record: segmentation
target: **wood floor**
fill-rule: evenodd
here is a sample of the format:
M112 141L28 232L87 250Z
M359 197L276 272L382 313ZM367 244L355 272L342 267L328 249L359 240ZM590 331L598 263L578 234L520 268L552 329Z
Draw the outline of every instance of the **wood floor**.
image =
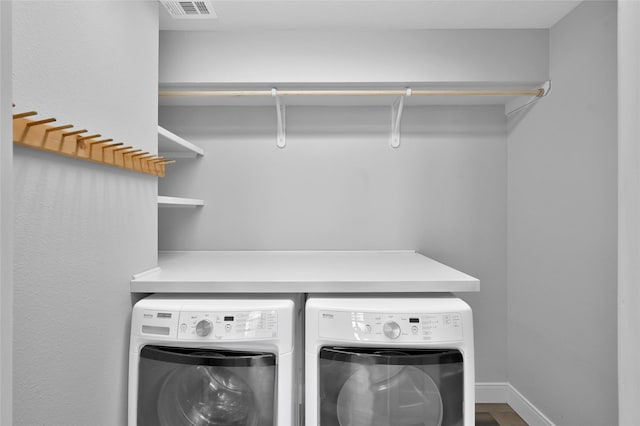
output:
M476 426L528 426L526 422L507 404L487 404L483 403L481 404L476 404Z

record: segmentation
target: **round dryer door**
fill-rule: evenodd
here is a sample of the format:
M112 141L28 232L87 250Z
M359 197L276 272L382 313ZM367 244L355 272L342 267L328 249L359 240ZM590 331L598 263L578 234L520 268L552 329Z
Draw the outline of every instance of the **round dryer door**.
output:
M146 397L147 405L139 414L138 425L179 426L274 426L275 355L271 354L213 350L158 347L146 346L141 353L141 363L148 359L146 373L155 373L160 375L153 388L145 387L152 394L151 398ZM143 372L141 367L141 381Z

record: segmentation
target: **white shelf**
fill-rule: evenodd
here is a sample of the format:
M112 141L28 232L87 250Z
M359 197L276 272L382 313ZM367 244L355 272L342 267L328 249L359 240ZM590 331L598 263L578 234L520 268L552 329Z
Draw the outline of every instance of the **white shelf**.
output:
M479 280L436 261L411 251L160 251L158 258L158 267L134 276L131 282L131 291L139 293L364 293L406 293L479 291L480 285Z
M199 199L184 198L178 197L162 196L158 196L157 202L159 207L189 207L204 206L204 201Z
M204 150L201 148L158 125L158 149L161 155L170 158L194 158L204 155Z

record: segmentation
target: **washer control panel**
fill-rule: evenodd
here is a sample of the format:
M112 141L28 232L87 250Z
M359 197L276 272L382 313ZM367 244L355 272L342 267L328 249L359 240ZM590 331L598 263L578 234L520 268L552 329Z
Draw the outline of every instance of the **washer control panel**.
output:
M459 341L463 339L462 314L458 312L436 313L384 313L362 312L332 311L319 311L319 335L323 338L350 341L390 342L440 342Z
M178 339L193 340L236 340L268 338L277 337L277 314L276 310L261 311L225 312L193 312L183 311L179 313L178 330Z

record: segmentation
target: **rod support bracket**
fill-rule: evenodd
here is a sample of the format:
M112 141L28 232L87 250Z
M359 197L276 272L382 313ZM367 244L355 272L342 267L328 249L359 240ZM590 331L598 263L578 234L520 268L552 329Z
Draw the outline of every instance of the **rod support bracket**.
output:
M412 89L407 87L406 92L403 96L398 97L391 107L391 133L390 144L392 148L398 148L400 145L400 126L403 110L405 97L408 97L412 95Z
M541 98L545 97L550 93L551 89L551 80L548 80L538 88L538 94L531 96L525 98L521 97L516 98L510 101L505 104L505 116L509 117L511 115L525 109L525 108L538 102Z
M275 99L277 127L277 136L276 143L278 148L284 148L286 145L286 106L281 103L281 99L277 92L277 89L273 88L271 90L271 94Z

